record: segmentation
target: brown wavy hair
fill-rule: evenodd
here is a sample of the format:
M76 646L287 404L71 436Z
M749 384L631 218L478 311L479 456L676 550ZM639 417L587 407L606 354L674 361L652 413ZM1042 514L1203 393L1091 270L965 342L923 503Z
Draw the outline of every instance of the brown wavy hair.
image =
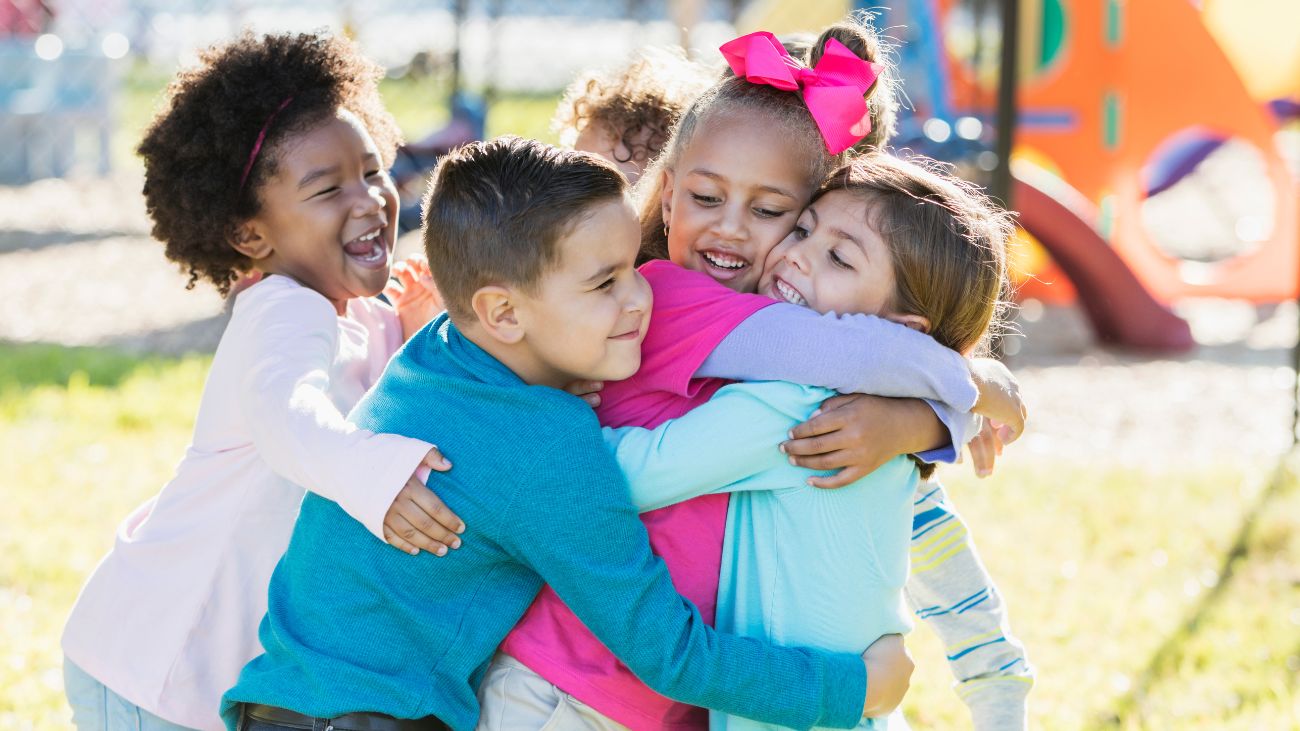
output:
M380 99L377 85L383 69L364 57L350 39L323 34L288 34L257 36L246 32L234 41L202 51L198 66L180 71L167 90L165 103L148 128L138 148L145 165L144 195L154 238L165 244L165 255L190 274L187 289L203 278L227 296L234 281L252 267L252 261L232 248L239 225L261 212L260 188L277 170L285 142L345 108L361 120L377 144L385 169L391 165L401 133ZM244 185L240 185L244 168L263 128L267 136Z

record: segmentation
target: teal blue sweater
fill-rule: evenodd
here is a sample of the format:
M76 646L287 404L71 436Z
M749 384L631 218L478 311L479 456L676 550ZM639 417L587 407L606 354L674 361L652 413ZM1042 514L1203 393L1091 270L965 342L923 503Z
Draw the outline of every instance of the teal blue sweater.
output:
M288 549L271 578L268 612L259 629L265 653L251 661L223 700L223 715L233 729L238 701L268 704L323 718L351 712L379 712L402 718L437 716L458 731L474 728L479 712L475 691L493 651L547 582L586 625L650 687L678 700L789 727L854 727L860 719L867 678L859 655L777 647L754 639L715 633L674 589L665 566L652 553L625 480L604 443L594 413L580 400L559 390L527 384L460 333L444 315L411 338L351 417L360 427L435 442L455 465L449 473L434 473L439 495L467 524L463 547L442 558L425 553L412 557L383 544L330 500L307 493Z

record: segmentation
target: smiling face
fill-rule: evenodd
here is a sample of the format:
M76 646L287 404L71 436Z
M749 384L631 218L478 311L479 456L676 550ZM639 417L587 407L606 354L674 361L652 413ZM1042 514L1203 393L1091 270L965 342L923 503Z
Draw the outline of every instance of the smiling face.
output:
M770 254L765 265L758 291L770 297L811 308L818 312L855 313L889 316L896 289L893 259L889 247L869 223L867 209L861 199L846 191L831 191L801 213L795 228Z
M342 314L348 299L377 295L387 283L397 230L398 195L382 164L377 147L360 121L346 110L339 110L333 117L280 143L276 148L277 170L259 189L261 211L244 226L244 240L236 247L250 256L261 271L288 276L328 298Z
M699 126L671 171L666 168L661 202L668 227L668 252L671 260L687 268L706 273L734 291L753 292L758 284L762 266L769 252L782 240L811 196L814 184L808 169L793 152L781 126L735 116L719 116Z
M621 380L631 376L640 367L641 346L649 321L651 293L648 283L634 268L640 241L640 230L635 210L626 196L597 204L559 241L560 263L544 274L534 290L516 290L514 309L524 335L521 343L531 363L520 375L530 383L560 387L575 380Z

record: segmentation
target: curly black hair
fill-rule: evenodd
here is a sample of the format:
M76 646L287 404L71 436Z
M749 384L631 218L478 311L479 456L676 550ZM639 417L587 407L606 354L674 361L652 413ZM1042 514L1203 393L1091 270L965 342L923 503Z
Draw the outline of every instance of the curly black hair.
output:
M238 277L252 268L252 261L232 247L240 225L261 212L260 187L276 172L281 143L345 109L358 117L374 139L385 167L390 166L401 136L395 121L382 104L377 88L384 69L365 58L351 40L322 33L255 36L247 31L232 42L204 50L198 66L180 71L167 90L167 102L151 123L137 150L145 164L144 194L154 237L165 244L165 255L190 273L189 288L201 277L213 283L224 297ZM245 183L240 183L257 138L265 127L267 135Z

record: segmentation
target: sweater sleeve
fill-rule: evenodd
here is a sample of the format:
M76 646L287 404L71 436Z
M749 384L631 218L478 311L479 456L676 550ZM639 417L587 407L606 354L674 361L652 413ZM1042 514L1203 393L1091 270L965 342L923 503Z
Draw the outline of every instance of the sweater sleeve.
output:
M912 549L912 572L904 589L913 611L931 627L945 645L945 652L957 684L957 691L970 710L976 731L1021 731L1027 727L1027 697L1035 677L1022 645L1012 634L1003 601L988 572L980 560L965 523L946 500L942 486L934 482L920 482L914 510Z
M833 394L827 390L783 382L737 383L723 387L708 401L679 418L669 420L652 429L637 427L603 428L603 434L629 484L631 497L638 510L648 512L705 494L749 490L769 490L803 486L808 477L820 473L793 466L778 447L792 427L803 421L820 403Z
M339 504L345 511L383 541L383 519L390 505L430 448L428 443L396 435L370 433L349 423L329 396L330 369L338 346L338 327L335 312L326 300L303 289L276 295L267 302L248 345L248 360L238 397L245 423L259 454L278 475Z
M881 396L922 398L943 402L963 412L970 412L978 396L964 357L921 333L878 317L856 314L823 314L783 302L758 310L733 329L717 346L694 375L739 380L784 380L824 387L844 393L868 393Z
M861 719L866 687L865 667L859 655L777 647L755 639L717 633L702 620L697 608L676 593L665 565L651 552L646 531L627 495L627 485L593 423L593 429L560 428L563 437L541 453L552 455L552 465L538 465L537 488L521 492L507 509L509 527L499 539L508 552L534 569L588 628L651 689L680 701L781 726L804 728L812 726L855 727Z

